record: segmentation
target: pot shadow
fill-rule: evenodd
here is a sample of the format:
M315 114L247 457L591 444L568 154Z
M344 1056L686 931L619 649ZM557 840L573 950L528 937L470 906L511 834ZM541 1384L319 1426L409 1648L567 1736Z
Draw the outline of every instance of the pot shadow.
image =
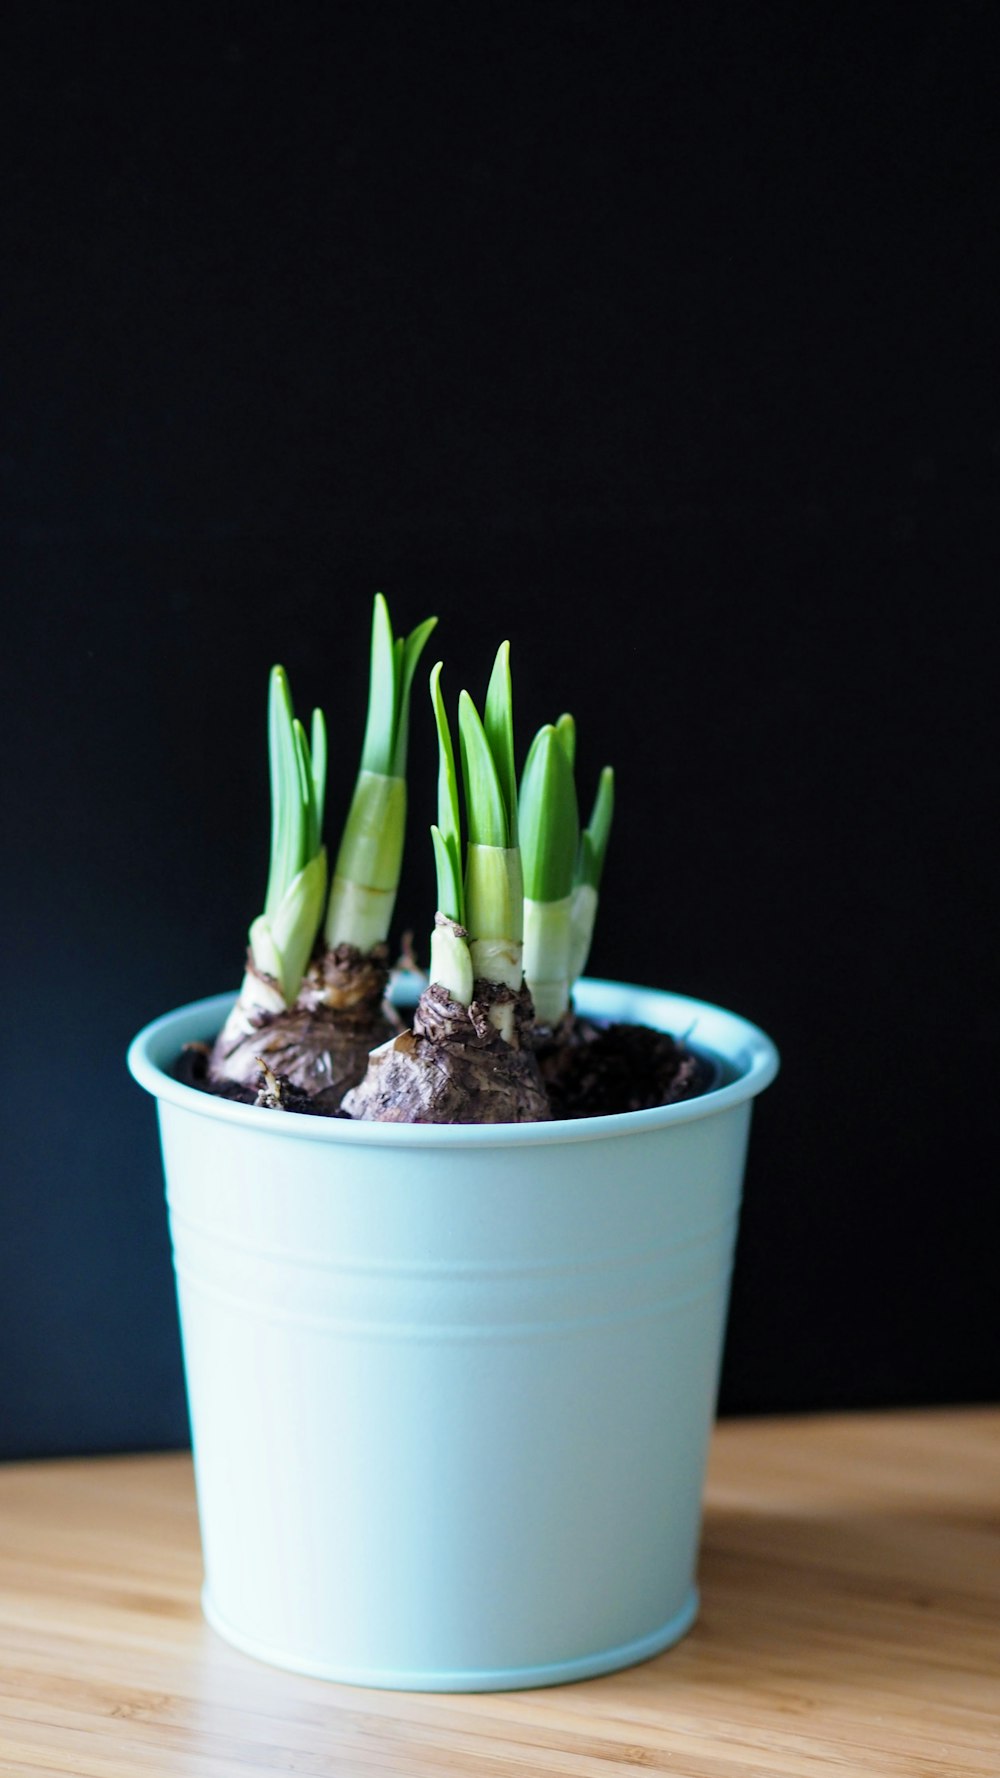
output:
M890 1679L894 1692L942 1696L981 1677L984 1689L994 1687L1000 1664L1000 1519L983 1511L888 1511L767 1513L716 1507L706 1516L699 1569L701 1613L688 1638L645 1665L659 1682L766 1692L793 1680L798 1693L814 1697L846 1688L883 1687Z

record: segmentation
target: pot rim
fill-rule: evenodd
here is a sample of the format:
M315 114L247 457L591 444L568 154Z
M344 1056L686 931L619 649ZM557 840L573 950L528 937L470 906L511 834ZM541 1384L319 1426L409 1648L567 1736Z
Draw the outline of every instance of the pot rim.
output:
M755 1097L774 1080L780 1064L775 1043L758 1027L736 1014L711 1003L639 985L582 977L574 991L574 1005L586 1016L646 1023L678 1035L737 1075L697 1097L652 1109L546 1122L484 1125L462 1124L445 1125L366 1122L305 1115L285 1115L218 1097L182 1083L166 1071L186 1042L210 1040L221 1027L236 997L231 991L189 1003L150 1022L132 1039L126 1062L135 1081L156 1098L198 1115L269 1135L308 1141L393 1147L464 1148L527 1146L638 1136L721 1113ZM416 995L411 984L389 996L401 1007L414 1004Z

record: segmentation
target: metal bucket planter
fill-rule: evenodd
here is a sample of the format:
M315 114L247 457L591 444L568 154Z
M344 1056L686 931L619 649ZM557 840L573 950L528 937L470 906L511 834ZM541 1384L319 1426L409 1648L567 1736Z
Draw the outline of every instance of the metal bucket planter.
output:
M697 1616L696 1570L706 1455L714 1411L752 1100L775 1076L778 1056L767 1036L737 1016L705 1003L614 983L583 982L575 995L580 1012L682 1032L719 1063L719 1085L702 1097L664 1109L548 1124L491 1127L378 1125L278 1114L223 1101L177 1083L169 1072L184 1042L211 1037L223 1022L231 997L207 999L158 1019L133 1041L131 1072L157 1098L178 1290L206 1576L203 1609L217 1632L246 1652L279 1666L348 1683L419 1690L487 1690L555 1684L623 1667L668 1647Z

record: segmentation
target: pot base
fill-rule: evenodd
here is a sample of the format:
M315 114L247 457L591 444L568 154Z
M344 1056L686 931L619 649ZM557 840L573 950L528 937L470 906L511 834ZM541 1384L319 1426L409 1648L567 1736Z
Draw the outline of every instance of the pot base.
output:
M227 1643L263 1663L310 1677L361 1687L402 1691L452 1693L534 1689L585 1680L641 1663L670 1648L688 1632L697 1618L700 1602L698 1590L693 1585L681 1609L654 1631L632 1641L579 1658L534 1666L490 1670L458 1669L451 1671L401 1671L350 1667L324 1663L306 1655L298 1655L242 1635L218 1614L206 1586L201 1599L203 1614L210 1627Z

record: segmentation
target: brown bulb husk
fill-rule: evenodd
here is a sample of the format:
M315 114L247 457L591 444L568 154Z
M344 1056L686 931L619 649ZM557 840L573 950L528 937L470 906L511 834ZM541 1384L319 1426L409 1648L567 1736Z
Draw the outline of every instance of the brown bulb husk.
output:
M241 1018L239 1004L213 1047L208 1065L208 1083L224 1093L235 1087L255 1098L263 1064L310 1100L314 1109L334 1115L346 1091L364 1077L370 1052L399 1030L399 1022L384 1000L389 971L387 946L381 944L366 954L349 944L319 953L310 966L293 1008L272 1014L254 1009Z
M399 1034L372 1055L363 1081L345 1096L343 1108L354 1120L450 1124L488 1124L550 1121L551 1112L528 1035L532 1014L530 996L477 979L472 1004L466 1009L438 984L431 984L422 994L414 1013L412 1029ZM501 1003L513 1005L513 1042L506 1041L491 1022L490 1008Z

